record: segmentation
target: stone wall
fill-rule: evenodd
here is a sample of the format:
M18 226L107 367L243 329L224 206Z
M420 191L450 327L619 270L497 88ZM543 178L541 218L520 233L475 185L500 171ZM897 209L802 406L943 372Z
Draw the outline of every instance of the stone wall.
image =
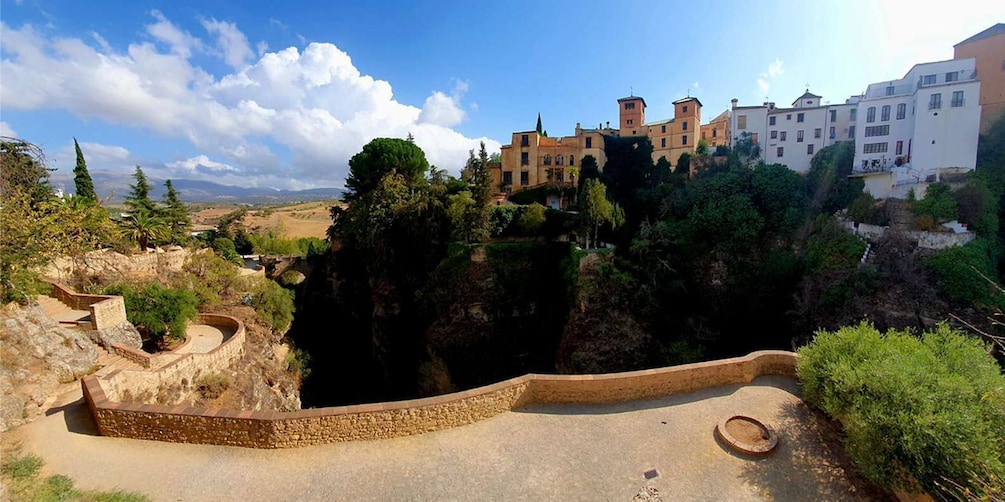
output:
M92 329L99 330L110 329L121 325L127 321L124 300L121 296L78 294L66 286L53 282L52 287L52 296L64 304L75 310L89 310Z
M193 388L200 377L226 369L243 355L246 332L242 322L230 316L214 314L200 314L196 322L220 328L225 333L234 333L219 346L207 353L194 353L182 355L172 354L150 356L138 351L130 354L119 348L116 353L135 361L147 368L157 368L149 371L120 370L112 373L101 379L100 384L108 398L114 401L136 399L144 397L151 398L159 393L161 389L175 387L185 390ZM175 358L170 362L160 365L166 358Z
M758 351L742 357L657 369L602 375L527 375L479 388L451 394L415 400L302 410L293 412L261 412L119 402L118 394L129 383L124 379L116 381L89 376L82 380L83 393L101 434L111 436L179 442L240 446L256 448L287 448L342 441L382 439L418 434L470 424L531 403L607 403L654 398L716 386L747 383L760 375L781 375L795 377L796 353L782 351Z
M153 280L167 272L179 272L186 260L194 252L175 246L164 249L158 249L154 252L126 255L107 249L90 252L79 258L64 257L55 259L52 263L41 271L42 275L59 281L67 281L76 273L83 273L89 275L110 276L134 280ZM206 251L195 251L195 253Z

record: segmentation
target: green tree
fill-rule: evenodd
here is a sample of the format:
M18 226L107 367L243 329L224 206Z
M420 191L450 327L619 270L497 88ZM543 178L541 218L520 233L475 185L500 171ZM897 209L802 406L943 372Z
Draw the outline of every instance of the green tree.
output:
M521 231L525 235L536 235L544 224L546 219L546 208L542 205L538 203L533 203L525 208L525 209L518 219L517 224Z
M587 227L586 247L590 248L591 241L590 236L592 231L592 238L593 246L597 246L597 240L601 224L614 222L614 205L608 200L606 186L600 180L591 178L585 182L583 193L580 203L583 220Z
M832 214L837 211L845 208L863 192L864 182L861 178L848 178L852 171L855 153L855 142L839 142L833 145L821 149L812 157L810 169L806 176L807 197L809 197L811 210L815 213Z
M696 149L696 155L701 156L707 156L709 153L709 147L708 143L705 139L701 139L698 143Z
M105 289L103 293L123 296L128 320L141 331L157 340L163 340L166 336L178 340L185 340L186 323L196 318L198 314L197 306L200 301L194 292L186 290L166 288L156 283L152 282L139 289L127 284L117 284Z
M21 140L4 138L0 143L0 198L16 190L29 194L32 199L37 200L49 198L53 196L51 188L48 184L49 174L52 170L47 167L45 155L41 149L35 145Z
M924 197L913 204L913 212L918 216L929 216L939 223L957 219L959 214L959 210L956 202L947 183L933 183L928 186Z
M75 196L90 202L97 202L97 197L93 183L88 171L84 157L76 138L74 138L74 144L76 156L76 163L74 171Z
M163 215L163 219L169 230L170 240L173 244L183 244L188 240L190 231L192 226L188 210L181 200L170 179L165 181L166 192L163 202L164 206Z
M761 148L754 140L753 136L748 132L743 132L740 137L735 140L732 152L736 157L744 166L749 167L761 157Z
M132 212L129 217L125 220L125 232L127 237L137 243L142 251L146 251L151 242L157 242L168 238L170 234L168 228L162 220L148 212L142 211Z
M580 165L580 169L577 190L580 195L581 196L585 182L589 179L601 179L601 173L597 161L595 157L591 155L587 155L582 158Z
M363 195L376 189L383 179L390 174L400 175L404 183L413 184L423 180L430 166L423 151L413 143L406 140L391 138L376 138L363 147L362 151L351 158L349 162L350 171L346 181L346 191L343 198L346 202L354 201Z
M477 242L487 239L489 235L490 206L492 199L491 178L488 168L489 158L483 141L477 159L473 151L469 151L469 158L461 173L461 179L467 186L467 190L451 196L451 200L448 213L452 222L455 226L454 237L466 242Z
M680 155L677 161L675 168L675 173L685 175L689 175L690 171L691 155L685 152Z
M157 209L154 203L150 198L150 193L153 188L148 181L140 166L136 165L133 176L136 184L130 185L130 192L125 199L124 203L128 207L130 214L142 213L152 217L157 216Z

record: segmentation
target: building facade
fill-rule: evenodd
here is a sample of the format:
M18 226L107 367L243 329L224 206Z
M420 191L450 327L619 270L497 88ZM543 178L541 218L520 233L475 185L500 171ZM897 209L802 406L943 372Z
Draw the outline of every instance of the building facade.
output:
M974 170L976 162L977 143L981 119L981 82L977 80L976 61L971 58L920 64L916 65L901 79L871 84L857 105L859 126L855 133L856 151L852 174L865 178L867 191L878 197L900 196L896 187L923 183L932 176L938 177L940 173Z
M772 102L766 102L759 106L738 106L738 100L732 100L730 119L731 140L735 142L746 135L760 147L762 161L771 164L782 164L799 173L808 172L813 155L821 149L837 142L854 140L858 97L854 97L839 105L823 104L823 97L807 92L793 101L790 107L779 108Z
M981 133L986 133L993 123L1005 116L1005 23L999 23L959 43L954 46L954 59L961 60L973 58L975 60L976 78L980 81Z

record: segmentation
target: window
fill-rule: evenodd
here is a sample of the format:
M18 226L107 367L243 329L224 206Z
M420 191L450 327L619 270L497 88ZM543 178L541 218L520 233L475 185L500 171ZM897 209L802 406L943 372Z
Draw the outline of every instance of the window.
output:
M575 166L575 157L571 155L570 154L569 161L569 165L571 166Z
M945 80L948 84L948 82L953 82L958 81L959 76L959 72L948 72L945 76Z
M661 133L665 134L666 132L666 125L662 125L661 128Z
M707 131L701 131L701 137L704 141L706 138Z
M786 120L788 121L791 120L792 115L791 114L787 114L786 116Z
M550 165L552 164L552 160L550 155L545 155L543 161L544 165Z
M635 108L635 103L633 102L631 103L625 103L624 107L626 111L627 110L634 110Z
M865 137L882 136L889 135L890 125L884 125L882 126L867 126L865 129Z
M869 143L865 144L863 149L863 153L867 154L874 153L886 153L888 150L888 143L885 142L881 143Z
M522 171L520 175L520 182L521 186L525 186L529 185L529 172L527 171Z
M850 121L856 121L857 119L857 109L851 109L850 112Z
M666 138L661 138L661 148L666 148Z
M814 151L814 145L812 144L808 144L807 147L807 154L809 155L813 155Z
M804 131L802 130L798 130L797 133L797 142L803 142L804 140Z
M737 120L737 125L738 129L746 129L747 127L747 116L745 115L738 115Z
M848 131L848 139L854 139L855 137L855 126L849 126Z
M866 118L867 123L871 123L875 122L876 114L876 108L874 107L869 107L867 110L867 120Z
M527 152L521 152L521 165L528 165L529 163L529 153Z
M717 129L713 129L712 132L712 137L715 138L717 137Z
M682 112L686 113L688 110L687 104L686 106L685 104L682 108Z
M688 143L688 137L687 135L683 135L682 138L682 145L687 145Z
M632 130L632 136L635 136L636 134L636 130Z
M930 99L928 107L929 110L936 109L941 109L941 93L938 93L930 95Z
M688 130L688 123L687 121L683 121L682 126L682 130Z
M835 139L836 137L836 130L834 126L831 126L829 129L829 139Z
M529 135L525 134L523 134L521 138L521 147L525 147L529 146Z
M564 182L564 170L556 170L555 173L555 178L557 182Z
M889 105L884 105L881 110L881 121L889 121L890 119L891 106Z
M769 125L773 126L776 125L776 118L775 116L771 116L770 118L769 116Z
M886 87L886 96L891 96L895 94L895 87L891 85Z
M786 141L787 132L785 131L781 131L780 136L780 140L782 141Z
M905 118L906 114L906 104L904 103L900 103L902 104L898 104L897 111L897 120L901 120Z
M829 113L829 119L832 123L837 121L837 110L830 110Z
M898 155L902 155L903 153L903 141L897 141L896 144L896 149L895 154Z
M814 138L817 139L821 138L822 133L822 129L820 128L815 128L814 133Z
M777 139L778 135L778 131L777 130L773 130L771 131L770 132L770 139Z
M954 91L952 95L951 107L962 107L964 103L963 91Z
M592 148L592 137L586 137L585 140L585 148Z
M564 160L564 156L562 155L557 155L556 158L556 165L563 165Z
M804 113L798 113L797 116L797 123L801 123L804 122Z
M626 125L633 125L633 119L627 119L626 123L628 124Z
M513 176L512 175L512 171L504 171L503 174L503 178L502 183L505 185L511 185L512 183Z
M927 75L923 76L922 81L922 85L934 85L936 82L936 75L932 74L934 75Z
M777 147L776 155L778 158L782 158L784 155L784 147Z

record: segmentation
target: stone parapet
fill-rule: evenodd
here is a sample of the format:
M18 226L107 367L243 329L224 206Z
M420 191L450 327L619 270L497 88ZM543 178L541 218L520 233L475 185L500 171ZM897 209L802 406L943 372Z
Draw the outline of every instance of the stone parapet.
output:
M75 292L68 287L56 282L51 282L52 288L52 296L64 304L75 310L86 310L90 312L91 328L97 330L109 329L119 326L127 321L124 300L121 296L81 294Z
M187 359L181 359L153 372L117 372L104 379L89 375L82 380L83 394L102 435L177 442L240 446L255 448L288 448L343 441L382 439L418 434L470 424L531 403L607 403L656 398L718 386L747 383L761 375L782 375L795 378L796 353L781 351L758 351L742 357L648 370L600 375L546 375L530 374L475 389L439 396L414 400L312 409L289 412L266 412L142 404L118 400L123 390L134 384L131 378L119 377L125 374L158 373ZM236 335L215 350L230 351L226 347L235 342Z

